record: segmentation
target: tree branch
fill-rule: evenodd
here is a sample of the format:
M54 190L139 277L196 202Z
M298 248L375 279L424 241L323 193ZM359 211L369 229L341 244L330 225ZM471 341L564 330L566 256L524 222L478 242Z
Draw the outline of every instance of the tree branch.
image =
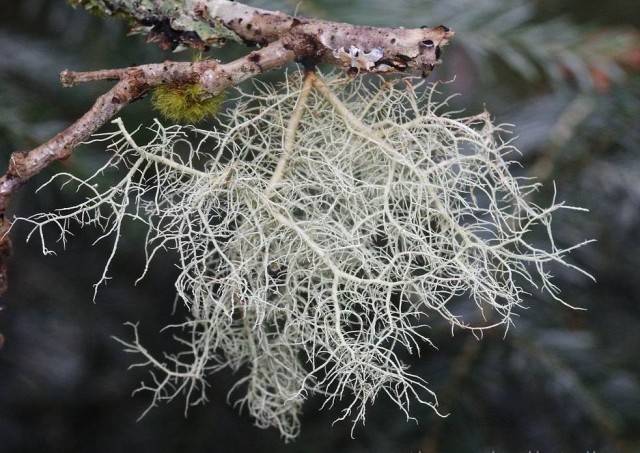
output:
M446 26L416 29L368 27L289 16L280 12L272 12L225 0L185 1L177 5L174 1L143 2L131 0L75 0L71 3L109 15L124 16L134 23L134 30L149 33L149 39L165 47L189 46L199 48L222 44L228 39L236 39L260 48L239 59L225 64L212 60L189 63L169 61L127 68L84 72L62 71L61 84L66 87L98 80L113 80L118 81L108 92L98 98L90 110L69 127L45 143L27 152L13 152L7 171L0 179L0 296L7 290L7 259L10 253L10 245L7 233L10 226L6 213L11 197L25 182L55 161L69 157L73 150L130 103L142 97L155 87L166 84L199 84L208 92L215 95L260 73L285 66L295 60L311 67L322 60L355 74L364 72L381 73L412 71L427 76L439 61L441 49L454 35Z

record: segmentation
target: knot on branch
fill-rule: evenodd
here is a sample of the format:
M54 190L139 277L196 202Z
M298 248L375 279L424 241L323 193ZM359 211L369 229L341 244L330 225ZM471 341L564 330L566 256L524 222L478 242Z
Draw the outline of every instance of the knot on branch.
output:
M321 44L316 36L306 33L302 30L294 30L282 39L284 48L293 52L296 56L296 61L302 64L306 67L312 67L321 61L326 53L327 49Z

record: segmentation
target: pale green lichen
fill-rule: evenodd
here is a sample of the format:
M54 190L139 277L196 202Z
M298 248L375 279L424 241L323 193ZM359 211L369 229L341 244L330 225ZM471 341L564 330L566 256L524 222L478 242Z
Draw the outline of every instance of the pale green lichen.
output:
M99 0L66 0L70 5L75 8L82 6L88 11L99 16L108 16L112 14L111 10L105 5L103 1Z
M324 399L327 407L342 405L341 419L364 421L367 407L385 394L407 414L415 401L437 408L437 399L423 377L412 373L402 356L418 354L431 345L424 322L473 331L478 337L485 330L511 326L531 288L540 288L561 302L549 268L577 268L565 260L570 249L558 248L550 226L554 211L573 208L554 201L540 207L530 199L539 186L529 179L513 176L509 170L515 151L487 114L462 119L448 112L433 88L421 89L419 80L397 85L331 76L304 101L306 108L290 138L290 126L303 97L300 77L292 77L279 90L266 86L256 92L244 93L211 129L153 124L146 142L116 119L117 130L94 137L108 146L113 158L87 180L65 173L51 179L86 191L87 199L79 204L22 220L34 226L31 234L43 239L43 253L50 253L44 240L49 226L59 229L61 243L66 243L70 223L100 228L114 243L98 286L105 283L128 218L147 225L145 274L155 255L174 250L179 274L175 283L178 298L188 309L190 318L172 328L184 350L176 355L153 356L136 335L124 345L152 374L140 389L152 393L151 407L185 394L189 405L205 402L209 374L228 367L239 376L233 392L237 405L246 409L261 427L275 426L288 441L298 435L303 402L314 395ZM104 187L96 184L98 174L120 170L119 180ZM289 139L292 145L280 178L273 178L283 160Z
M168 19L172 29L179 32L191 32L196 33L200 40L207 46L218 46L224 44L227 40L241 41L237 34L228 28L218 19L214 17L196 17L189 13L189 5L184 1L173 0L161 1L139 0L134 2L130 0L112 0L108 2L101 0L68 0L69 4L75 7L82 6L90 12L99 16L117 16L126 19L132 26L132 32L140 34L147 34L153 28L147 24L155 20Z
M208 45L219 45L223 44L228 40L242 42L238 35L229 29L217 18L211 19L207 22L184 15L172 19L171 24L174 29L185 31L192 31L198 34L199 38Z

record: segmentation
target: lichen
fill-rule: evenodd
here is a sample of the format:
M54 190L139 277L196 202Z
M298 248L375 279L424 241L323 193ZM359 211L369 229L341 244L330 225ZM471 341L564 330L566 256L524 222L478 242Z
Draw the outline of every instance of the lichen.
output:
M424 378L411 372L402 356L419 354L431 345L424 322L479 334L486 330L511 326L531 288L540 288L562 303L549 271L552 266L578 269L566 260L569 250L557 247L551 228L552 215L560 209L575 209L553 200L543 207L530 200L539 185L509 172L514 150L487 114L462 118L446 112L447 102L437 102L434 89L373 81L361 78L348 82L335 75L313 88L292 137L288 133L304 91L299 77L293 77L279 90L267 86L240 97L232 108L222 113L215 128L152 125L148 142L128 131L120 119L116 120L117 130L94 137L108 146L113 158L87 180L65 173L51 179L86 190L87 199L80 204L23 219L33 227L31 235L45 240L47 227L59 228L60 242L65 243L72 221L106 231L99 240L113 239L113 247L96 288L105 283L128 218L138 220L148 227L145 249L148 270L154 256L167 250L176 251L179 274L175 283L178 299L188 307L189 318L171 328L184 352L156 357L143 345L137 333L124 345L152 374L140 388L151 393L150 407L186 394L188 406L205 402L209 374L227 367L239 376L231 396L263 427L275 426L288 441L299 433L301 412L306 398L323 397L326 407L342 404L340 419L364 422L368 406L385 394L407 415L416 401L437 409L437 399ZM97 175L120 168L120 179L104 187L95 185ZM291 154L273 186L286 141L291 140ZM185 89L201 93L197 86Z
M344 47L333 51L333 56L343 64L343 65L360 70L369 71L376 66L376 63L383 58L383 49L379 48L375 48L368 52L362 50L357 47L352 45L347 52Z
M101 17L109 16L112 14L110 9L105 5L103 1L99 0L66 0L74 9L80 6L84 6L85 9L91 13Z
M139 0L135 2L124 0L112 0L108 2L101 0L67 0L74 7L82 6L90 12L99 16L115 16L125 19L132 28L134 34L149 34L153 41L159 42L162 47L170 47L175 48L180 44L191 47L220 46L229 40L240 41L239 37L216 18L195 14L189 14L190 9L184 6L184 2ZM162 22L166 22L170 26L164 27L157 26ZM157 38L159 34L169 35L162 39Z

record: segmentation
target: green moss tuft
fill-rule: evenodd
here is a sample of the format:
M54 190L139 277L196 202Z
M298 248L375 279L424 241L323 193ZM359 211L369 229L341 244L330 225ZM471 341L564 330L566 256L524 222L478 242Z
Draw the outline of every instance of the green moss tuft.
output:
M169 120L181 123L195 124L201 121L207 117L212 117L217 114L224 100L224 93L214 96L209 93L199 84L187 84L183 85L164 85L154 89L152 95L152 103L155 109L159 111L162 116Z

